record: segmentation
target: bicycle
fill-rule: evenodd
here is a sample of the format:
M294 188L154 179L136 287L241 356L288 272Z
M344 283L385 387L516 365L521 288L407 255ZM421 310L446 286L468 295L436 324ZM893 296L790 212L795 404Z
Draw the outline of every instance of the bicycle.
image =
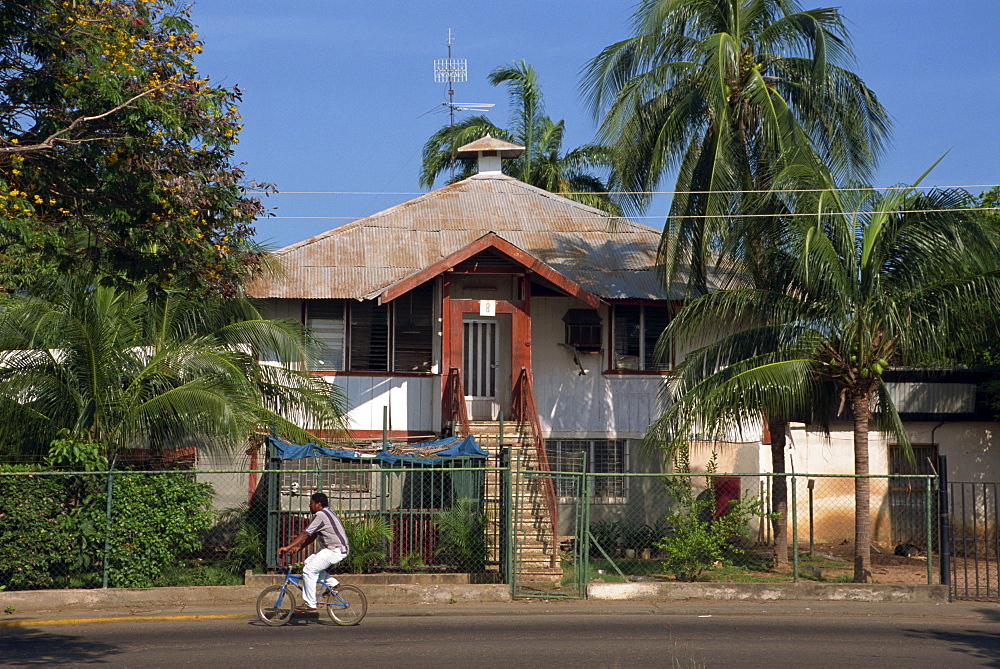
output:
M362 590L352 585L340 584L332 588L322 580L318 582L317 609L325 611L330 620L339 625L346 626L358 625L367 613L367 599ZM278 626L287 624L296 609L295 595L288 585L295 585L301 592L302 586L302 574L292 574L292 566L285 566L285 578L282 583L266 587L259 595L256 602L257 618L267 625Z

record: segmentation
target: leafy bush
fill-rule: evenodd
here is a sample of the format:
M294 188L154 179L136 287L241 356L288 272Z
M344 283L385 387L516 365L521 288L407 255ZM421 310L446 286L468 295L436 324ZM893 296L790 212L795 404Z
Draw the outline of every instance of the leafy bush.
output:
M485 533L486 518L477 500L469 498L461 498L451 507L435 514L433 523L438 531L437 546L434 554L443 558L446 563L460 570L472 573L483 571L486 562L487 544Z
M213 495L211 485L194 482L184 473L115 475L109 555L109 584L113 587L151 587L166 567L176 562L179 556L199 549L201 545L199 534L211 527L210 507Z
M384 517L379 515L366 518L339 515L343 524L348 539L349 553L341 564L352 573L364 573L374 565L386 558L384 544L392 539L392 532L388 520Z
M622 536L622 527L620 522L614 521L601 520L594 523L590 526L590 532L595 542L606 552L608 556L612 556ZM599 550L592 550L592 555L598 557L602 555Z
M760 500L750 499L730 502L729 510L716 519L712 519L715 503L715 496L710 488L696 497L688 479L668 486L668 491L678 504L666 519L671 528L670 533L655 544L663 551L663 570L682 581L696 581L703 572L717 563L724 563L728 556L741 554L745 551L732 543L739 538L750 539L748 521L757 515Z
M417 571L426 567L422 556L418 553L410 553L400 558L399 566L407 573L414 573Z
M67 561L75 558L76 538L71 527L65 522L69 509L64 481L58 477L27 474L22 476L7 476L0 478L0 583L10 590L21 590L60 587L59 577L66 573Z
M218 523L213 531L222 528L227 536L225 543L228 548L225 558L225 565L233 574L243 574L247 569L256 570L265 568L266 538L266 521L264 513L253 504L245 503L237 507L228 509L219 514Z

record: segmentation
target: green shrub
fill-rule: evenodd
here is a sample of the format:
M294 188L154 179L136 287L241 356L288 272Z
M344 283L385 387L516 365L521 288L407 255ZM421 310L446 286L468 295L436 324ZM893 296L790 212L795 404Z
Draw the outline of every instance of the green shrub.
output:
M70 524L65 522L70 509L64 480L58 477L28 474L0 477L0 584L11 590L25 590L65 586L69 562L76 558L77 538Z
M185 474L148 474L121 472L114 473L112 519L107 537L107 475L54 475L8 466L1 471L23 471L27 473L0 477L0 583L13 590L67 587L95 587L101 585L105 557L107 561L109 584L114 587L151 587L167 566L175 565L185 554L201 548L200 534L210 526L211 486L194 482ZM89 470L94 463L89 445L57 440L50 454L50 466ZM80 462L80 455L91 461L89 466Z
M362 518L342 515L338 513L344 526L348 538L349 552L342 564L349 572L363 574L374 565L385 560L386 556L384 545L393 538L391 528L386 518L379 515L368 518Z
M480 509L478 501L470 498L461 498L451 507L435 514L433 524L438 531L437 544L435 555L443 558L446 563L462 571L473 573L483 571L486 562L487 546L485 533L486 519L485 514Z
M419 553L410 553L401 558L399 564L402 569L407 573L414 573L417 571L426 567L426 565L422 557Z
M113 505L108 561L109 583L112 587L151 587L168 566L176 563L180 557L201 548L200 534L211 526L210 507L213 495L211 485L197 483L184 473L151 474L126 473L114 476ZM95 522L104 517L105 509L94 509Z
M750 499L730 502L729 510L718 519L712 520L715 503L715 497L710 488L696 497L688 479L668 486L668 491L677 503L675 509L665 518L671 529L668 534L655 544L663 553L663 570L682 581L696 581L703 572L717 563L724 563L728 556L741 554L745 551L732 543L738 538L748 539L750 535L748 521L757 515L760 500Z
M594 523L590 526L590 532L593 539L592 543L596 543L609 556L614 555L617 546L622 538L622 524L618 521L601 520ZM599 557L603 555L600 550L593 549L591 552L592 556Z
M261 570L265 569L266 537L266 520L263 512L253 504L245 503L237 507L228 509L220 513L213 531L220 530L226 537L225 543L227 547L224 564L233 574L242 575L247 570Z

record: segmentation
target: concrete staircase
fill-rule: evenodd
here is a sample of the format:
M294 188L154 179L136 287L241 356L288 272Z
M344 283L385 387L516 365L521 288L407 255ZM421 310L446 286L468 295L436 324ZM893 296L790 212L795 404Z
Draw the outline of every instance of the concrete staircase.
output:
M519 583L551 584L560 582L562 569L559 558L557 537L553 536L553 520L546 498L546 479L530 473L538 470L537 450L533 441L530 426L525 423L504 423L502 443L499 436L500 424L495 421L472 421L470 425L470 433L493 453L504 447L510 452L513 513L514 569ZM490 472L487 477L487 499L497 500L498 504L489 504L490 508L501 509L508 502L501 472ZM495 518L489 518L491 537L500 537L502 519L498 512ZM500 561L500 546L490 545L490 559Z

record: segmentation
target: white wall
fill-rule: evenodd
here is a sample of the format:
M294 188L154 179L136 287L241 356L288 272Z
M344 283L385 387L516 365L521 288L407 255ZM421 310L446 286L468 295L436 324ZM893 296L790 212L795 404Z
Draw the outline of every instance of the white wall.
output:
M587 374L581 376L580 367L573 361L573 350L559 344L565 341L565 328L562 318L567 309L586 306L574 299L559 297L532 297L532 360L535 394L544 435L564 438L583 437L642 438L652 420L657 414L657 394L665 378L658 375L603 375L607 367L607 351L597 354L582 354L577 357ZM609 325L608 307L602 306L600 313L603 320L603 335L606 342Z
M389 407L390 429L430 432L440 429L440 376L407 377L330 375L323 377L341 387L347 396L350 409L348 416L350 429L382 431L383 425L383 407Z

